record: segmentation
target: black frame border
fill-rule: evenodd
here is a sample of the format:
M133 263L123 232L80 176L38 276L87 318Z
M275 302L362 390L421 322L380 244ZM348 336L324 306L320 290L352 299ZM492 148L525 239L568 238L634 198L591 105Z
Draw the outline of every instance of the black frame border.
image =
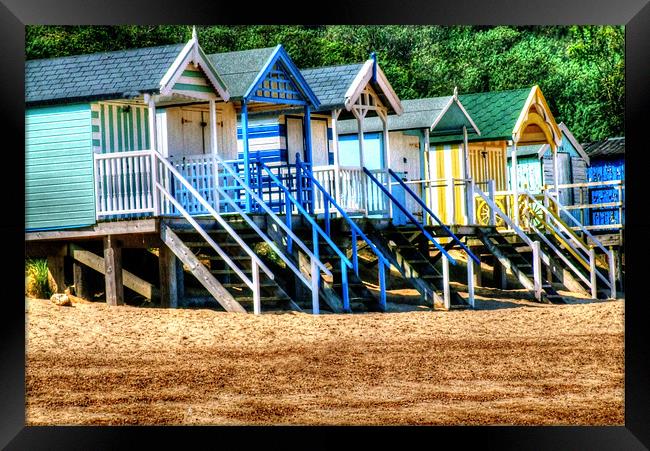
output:
M266 446L285 447L294 443L302 447L339 446L347 442L348 432L362 432L365 445L382 444L397 435L403 444L421 441L434 445L448 441L464 448L471 443L490 449L648 449L650 442L650 356L645 347L650 343L643 296L646 256L650 254L650 212L645 211L643 180L648 164L630 165L629 160L641 163L646 153L642 122L648 114L650 95L650 5L647 0L548 0L543 3L468 0L379 2L363 0L355 2L336 1L314 5L303 4L291 9L272 10L264 9L263 14L254 14L251 5L238 5L206 0L191 4L169 0L121 0L88 2L83 0L3 0L0 4L0 53L3 63L0 72L0 97L4 106L0 111L0 122L13 143L0 146L12 160L5 167L5 177L0 178L6 213L0 227L11 255L2 277L12 281L3 310L4 323L0 330L0 446L9 449L106 449L135 447L139 444L171 446L174 438L185 437L184 444L196 447L200 442L222 447L225 439L248 445L251 432L263 434ZM24 295L22 260L24 256L24 218L15 212L24 211L24 189L16 194L16 186L24 186L24 161L18 149L24 148L24 25L29 24L117 25L122 24L240 24L244 22L263 24L310 23L329 24L408 24L529 25L626 24L626 78L627 200L626 223L626 258L631 260L626 278L625 331L625 427L485 427L392 428L216 427L126 428L104 427L25 427L25 313L20 300ZM289 434L293 441L282 440Z

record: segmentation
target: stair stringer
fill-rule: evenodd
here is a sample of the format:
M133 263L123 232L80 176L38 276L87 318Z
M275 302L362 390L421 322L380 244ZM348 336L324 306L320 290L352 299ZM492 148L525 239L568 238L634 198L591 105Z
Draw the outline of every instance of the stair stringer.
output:
M197 279L210 293L219 304L228 312L233 312L246 313L245 309L231 294L210 272L198 259L194 254L172 230L169 226L161 222L160 225L160 235L163 242L181 261L181 262L189 267L190 271Z
M397 246L390 246L390 239L385 236L384 231L376 230L368 235L375 245L386 257L390 261L391 265L398 269L400 273L408 283L422 295L425 301L431 301L432 305L439 304L444 304L444 298L437 293L438 289L432 284L425 281L417 276L417 270L410 264L406 258L399 253ZM435 273L439 271L432 266ZM423 260L426 257L422 256Z

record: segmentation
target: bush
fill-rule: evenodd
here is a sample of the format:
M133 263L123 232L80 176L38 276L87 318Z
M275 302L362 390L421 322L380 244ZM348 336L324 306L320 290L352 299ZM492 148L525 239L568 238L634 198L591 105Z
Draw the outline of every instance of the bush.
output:
M34 298L47 299L51 296L51 289L49 283L47 261L44 259L29 259L26 263L26 295Z

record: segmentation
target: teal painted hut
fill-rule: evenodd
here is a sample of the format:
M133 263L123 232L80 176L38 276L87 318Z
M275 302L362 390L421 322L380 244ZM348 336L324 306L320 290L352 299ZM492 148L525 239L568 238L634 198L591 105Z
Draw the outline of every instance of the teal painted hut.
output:
M164 109L193 104L222 105L230 97L224 83L200 47L195 34L189 43L31 61L26 61L26 137L26 227L27 231L83 227L116 215L152 215L155 208L150 190L150 162L135 156L130 160L122 160L119 166L109 155L167 146L167 140L177 137L160 116ZM221 137L227 136L227 122L221 122ZM104 155L107 159L96 160L97 155ZM121 181L115 185L113 177L119 177Z

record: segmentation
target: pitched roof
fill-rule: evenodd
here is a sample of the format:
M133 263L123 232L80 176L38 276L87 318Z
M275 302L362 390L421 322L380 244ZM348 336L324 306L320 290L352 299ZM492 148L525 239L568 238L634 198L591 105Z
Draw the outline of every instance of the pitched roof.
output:
M268 47L264 48L213 54L207 55L216 70L224 81L230 93L232 99L237 100L242 98L246 93L277 47Z
M145 92L157 92L160 81L185 45L185 43L162 46L46 59L26 61L25 97L27 104L48 103L59 101L71 102L83 100L93 100L128 97Z
M480 137L474 137L482 141L511 139L513 129L531 91L531 88L512 90L458 95L459 99L481 132ZM462 140L462 135L448 135L430 138L432 142L453 142Z
M600 141L583 144L583 148L590 158L597 157L604 157L624 155L625 151L625 137L613 137L615 138L610 138Z
M319 110L330 110L336 108L342 108L344 105L346 92L363 66L363 63L321 67L316 68L302 69L301 73L322 104Z

